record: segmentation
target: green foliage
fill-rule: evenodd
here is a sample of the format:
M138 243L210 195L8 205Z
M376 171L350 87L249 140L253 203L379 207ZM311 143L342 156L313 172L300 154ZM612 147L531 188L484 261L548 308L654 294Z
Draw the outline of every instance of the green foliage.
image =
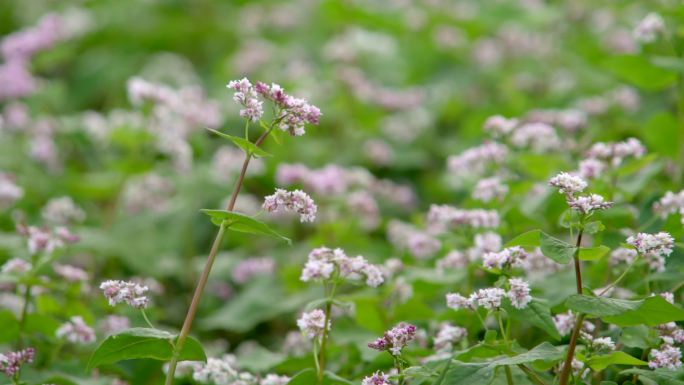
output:
M291 245L291 240L288 238L281 235L264 223L246 215L235 212L231 212L223 210L201 209L202 212L210 216L212 223L218 226L224 226L228 229L233 231L258 235L264 235L282 240Z
M120 361L135 359L149 359L167 361L173 356L173 346L177 336L161 330L148 328L131 328L107 337L94 351L88 363L88 369L94 368L103 365L116 363ZM189 336L187 341L179 355L182 360L201 361L206 361L206 356L200 342Z

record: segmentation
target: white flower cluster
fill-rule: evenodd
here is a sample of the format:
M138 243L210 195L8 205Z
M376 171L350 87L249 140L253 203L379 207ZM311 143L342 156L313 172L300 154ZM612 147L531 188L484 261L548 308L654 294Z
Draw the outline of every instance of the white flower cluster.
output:
M648 364L651 369L664 368L672 370L676 370L682 366L682 353L679 347L675 347L671 345L665 344L658 349L652 349L649 354L650 358Z
M239 372L236 367L235 357L231 355L226 355L221 358L208 358L206 363L193 363L192 369L195 371L192 376L195 381L203 384L222 385L257 385L258 381L252 374L245 372Z
M680 213L681 217L682 224L684 224L684 190L682 190L677 193L673 193L672 191L668 191L664 196L653 205L653 209L654 213L664 219L665 219L671 214L676 213Z
M70 265L62 264L54 264L53 269L55 273L65 280L69 282L86 282L89 278L89 274L84 270L78 267Z
M387 230L387 236L389 240L396 248L401 250L408 249L413 256L419 259L426 259L431 257L441 249L442 244L438 239L425 232L419 230L415 227L409 224L396 220L392 220L388 223Z
M573 330L576 318L572 311L568 311L565 313L561 313L553 316L553 321L557 330L561 336L565 336L570 334ZM585 335L590 336L595 330L595 325L590 322L585 320L583 323L581 331Z
M442 205L432 204L427 214L427 218L428 226L437 229L441 229L447 226L467 226L475 228L495 228L499 226L500 220L498 212L494 210L472 209L474 210L462 209L447 205Z
M85 220L86 214L79 206L77 206L71 197L66 196L52 199L43 207L41 213L43 218L49 223L57 225L64 225L81 222Z
M283 210L300 214L300 222L314 222L316 215L317 207L309 195L300 190L295 190L291 192L283 189L276 189L274 194L265 197L264 202L262 206L266 211L271 212Z
M86 324L82 317L78 316L74 316L67 322L61 325L56 331L56 336L61 339L63 339L71 343L86 344L94 342L96 338L94 330Z
M491 133L495 137L499 137L508 135L517 127L518 123L518 119L514 118L506 118L500 115L494 115L486 119L483 125L484 131Z
M504 297L508 297L512 305L516 308L521 309L526 308L531 300L529 284L521 279L517 278L510 278L509 283L510 287L508 292L500 288L490 288L480 289L473 293L467 298L457 293L450 293L446 295L447 306L455 310L464 309L474 309L480 306L488 310L495 310L500 308Z
M331 322L332 321L328 320L327 326L325 322L325 312L319 309L315 309L312 311L303 313L297 321L297 325L299 328L308 338L313 339L322 336L325 330L330 330Z
M144 294L150 289L146 286L143 286L137 283L117 280L109 280L101 283L100 288L103 292L104 296L108 299L110 306L114 306L120 303L125 303L137 309L143 309L147 307L149 303L149 298Z
M371 287L376 287L383 283L384 280L381 268L368 262L363 256L357 256L350 259L341 248L332 249L325 247L321 247L311 251L308 256L308 260L303 269L300 279L305 282L331 279L336 271L340 278L354 280L365 279L366 284Z
M503 163L508 155L508 150L506 146L502 144L494 142L488 142L476 147L469 148L459 155L451 155L447 160L447 165L450 172L454 175L458 177L477 175L481 174L489 166Z
M651 12L644 17L635 28L633 32L633 35L636 40L643 43L650 43L656 40L657 36L665 31L665 23L662 17L658 13Z
M233 100L244 107L244 108L240 110L240 116L253 122L259 121L263 114L263 102L259 100L256 91L249 80L246 78L230 81L227 86L227 88L234 90Z
M518 246L506 248L498 252L490 252L483 255L483 266L489 269L499 269L499 270L510 267L525 267L525 262L528 257L528 253L522 248Z
M505 197L509 190L508 186L502 183L500 177L492 177L479 180L475 186L472 195L474 199L487 203L493 200L501 200Z
M530 148L537 153L543 153L558 149L561 145L561 141L556 132L555 128L545 123L537 122L523 124L514 130L514 131L510 137L511 144L516 147L521 148Z
M600 210L604 210L612 207L613 203L607 201L601 196L597 194L591 194L583 196L579 196L573 199L568 202L570 207L575 210L583 214L587 214L594 211Z
M32 267L31 263L20 258L11 258L5 262L0 270L4 274L22 274L30 271Z
M559 193L564 194L569 207L585 215L598 210L604 210L613 206L613 202L608 202L601 196L597 194L579 195L587 186L587 182L579 176L568 174L570 173L562 172L549 180L549 184L559 189Z
M14 178L6 174L0 172L0 209L4 208L11 205L18 200L22 198L24 194L24 190L15 183Z
M388 376L383 372L377 371L372 376L368 376L363 379L362 381L362 385L393 385L390 381Z
M452 325L448 322L444 322L440 324L439 329L434 339L434 344L435 350L440 351L448 351L452 349L454 345L458 343L467 337L467 329L460 327Z
M586 153L587 159L595 159L604 162L606 166L618 167L622 163L624 159L629 157L640 158L645 154L646 150L645 148L639 140L635 138L629 138L624 141L618 142L607 142L609 143L599 142L595 143Z
M609 258L609 263L614 266L623 263L628 264L632 263L637 256L637 250L630 248L621 247L612 251Z
M628 237L626 242L635 247L640 254L646 257L661 258L669 256L672 253L674 245L674 239L668 232L660 232L655 234L639 233L635 236Z

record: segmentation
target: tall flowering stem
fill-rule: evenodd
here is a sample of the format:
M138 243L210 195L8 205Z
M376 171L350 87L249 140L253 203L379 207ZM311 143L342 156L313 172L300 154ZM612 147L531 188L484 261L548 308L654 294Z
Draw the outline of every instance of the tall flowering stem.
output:
M226 228L222 223L214 240L208 257L201 275L196 287L180 333L175 343L173 355L169 365L165 385L172 385L174 378L176 367L183 347L190 332L202 295L204 291L219 248L225 234ZM242 166L240 174L237 180L228 204L226 210L233 211L239 193L243 184L244 180L252 155L247 152ZM277 123L277 119L270 126L255 142L255 146L260 146Z
M559 385L567 385L577 342L584 318L584 314L578 314L569 344L567 353L560 377ZM583 232L583 226L581 226L577 237L576 247L574 255L575 276L576 278L577 294L581 295L583 291L581 273L581 267L579 257L579 252L582 240Z
M320 384L323 379L325 371L326 353L326 348L330 330L328 328L324 328L317 359L318 380ZM333 277L330 289L328 288L328 284L324 282L324 286L326 294L325 316L324 325L329 325L331 318L332 305L333 303L338 281L337 277Z

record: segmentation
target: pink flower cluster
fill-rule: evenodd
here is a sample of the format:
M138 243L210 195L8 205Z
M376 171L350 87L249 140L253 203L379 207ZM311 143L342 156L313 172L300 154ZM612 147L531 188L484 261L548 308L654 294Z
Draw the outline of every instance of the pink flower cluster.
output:
M560 193L565 195L568 205L573 209L584 215L590 214L595 211L608 209L613 206L613 202L608 202L601 196L597 194L579 195L588 185L586 181L580 177L565 172L561 172L549 180L550 185L558 188Z
M234 281L239 284L243 284L249 281L256 276L263 275L268 275L274 272L276 265L274 259L266 256L261 258L250 258L242 261L232 270L232 276Z
M300 222L314 222L316 215L317 207L309 195L300 190L295 190L291 192L283 189L277 188L274 194L265 197L262 207L269 212L282 211L295 212L300 214Z
M442 205L432 204L427 214L427 219L428 227L437 231L444 229L445 226L468 226L474 228L495 228L499 226L500 220L498 212L494 210L472 209L473 210L461 209L447 205Z
M509 281L510 288L507 293L504 289L498 288L488 288L480 289L473 293L467 298L457 293L448 293L446 296L447 306L455 310L464 309L468 309L473 310L480 306L488 310L496 310L501 308L503 298L507 296L512 305L519 309L526 308L532 298L529 294L530 292L529 284L521 279L515 278L511 278Z
M334 250L326 247L321 247L313 250L309 253L307 261L302 271L300 279L305 282L313 281L326 280L332 278L335 273L339 274L339 277L344 279L357 280L364 278L367 285L371 287L376 287L385 282L381 268L368 262L363 256L357 256L352 258L348 257L342 249L338 248Z
M389 351L394 356L399 356L403 348L416 337L417 328L413 325L405 323L400 323L400 324L385 332L383 336L368 344L370 348L381 351Z
M489 269L502 269L512 267L524 267L528 254L524 249L518 246L506 248L498 252L490 252L483 255L483 266Z
M666 232L660 232L655 234L639 233L635 236L630 236L626 242L635 247L637 252L643 256L651 269L662 273L665 269L665 258L672 253L674 245L674 240L670 234Z
M478 175L484 172L489 166L501 164L505 161L508 154L508 149L505 145L495 142L488 142L479 146L470 148L458 155L451 155L447 160L447 165L450 172L455 176L460 177Z
M397 248L401 250L408 249L415 258L422 259L426 259L432 257L435 253L441 249L441 242L436 238L424 232L409 224L396 220L391 220L387 227L387 236L390 242Z
M13 204L24 196L24 190L16 184L14 178L8 174L2 173L0 171L0 209L7 207Z
M468 336L467 329L462 327L454 326L444 321L440 326L438 331L434 339L434 346L437 351L451 350L455 344L460 342Z
M42 228L31 226L18 225L17 230L19 234L27 238L27 245L30 253L35 255L41 253L51 254L54 251L63 247L67 244L75 243L79 240L78 236L74 235L65 227L57 227L52 230L47 228L42 227Z
M282 87L274 83L270 86L262 82L258 82L254 85L246 78L229 82L227 87L235 91L233 99L244 108L240 110L240 115L244 118L254 122L258 121L263 115L263 101L259 100L259 96L274 103L278 110L277 114L274 118L277 123L279 129L289 132L292 136L302 136L305 132L304 127L307 123L316 125L319 124L321 113L317 107L309 103L304 99L294 97L285 93Z
M56 336L61 339L63 339L71 343L86 344L94 342L96 338L94 330L86 324L82 317L78 316L74 316L67 322L61 325L56 331Z
M26 363L32 363L34 359L35 355L35 350L32 348L27 348L22 350L1 354L0 355L0 369L8 378L12 378L20 371L22 366Z
M109 280L101 283L100 288L107 299L110 306L115 306L120 303L125 303L137 309L143 309L147 307L149 303L149 298L144 294L150 289L146 286L143 286L137 283L115 280Z
M668 215L675 213L680 213L682 222L684 225L684 190L682 190L677 193L673 193L672 191L665 192L667 193L653 205L653 209L654 213L664 219L668 217ZM0 203L2 200L0 197Z
M479 180L475 186L472 194L473 198L481 201L487 203L493 200L502 200L508 192L509 188L503 183L499 177L492 177Z
M646 149L638 139L634 138L629 138L624 141L618 142L607 142L609 143L600 142L593 144L586 154L586 158L600 160L613 167L618 167L627 157L640 158L646 153Z
M362 381L362 385L393 385L390 381L388 376L384 374L384 372L377 371L371 376L365 377Z

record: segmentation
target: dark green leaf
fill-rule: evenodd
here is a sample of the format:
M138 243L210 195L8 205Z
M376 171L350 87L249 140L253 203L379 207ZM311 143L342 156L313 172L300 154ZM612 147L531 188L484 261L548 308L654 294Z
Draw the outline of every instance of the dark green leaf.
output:
M540 240L541 250L544 255L558 263L562 264L566 264L572 260L576 249L576 247L559 239L542 232L540 236Z
M625 313L629 311L638 309L643 304L643 300L634 301L600 297L593 297L585 295L572 295L566 300L565 304L567 308L578 313L588 314L593 316L602 317L613 316Z
M125 360L136 359L151 359L165 361L171 360L173 353L173 342L178 336L164 331L148 328L131 328L106 338L97 348L91 357L87 366L88 370L101 365L114 363ZM180 355L181 360L200 361L205 361L206 357L200 343L189 336Z
M645 349L657 346L660 340L657 331L654 329L640 324L639 326L627 327L622 328L620 337L620 341L624 346Z
M507 304L505 306L505 310L513 318L525 323L528 323L546 332L553 338L559 341L561 337L555 326L553 319L550 313L549 305L546 301L535 298L530 302L526 308L522 309L518 309Z
M621 326L631 326L643 324L650 326L654 326L673 321L679 321L684 320L684 309L668 302L660 296L653 296L641 301L642 305L636 309L609 317L605 317L604 321Z

